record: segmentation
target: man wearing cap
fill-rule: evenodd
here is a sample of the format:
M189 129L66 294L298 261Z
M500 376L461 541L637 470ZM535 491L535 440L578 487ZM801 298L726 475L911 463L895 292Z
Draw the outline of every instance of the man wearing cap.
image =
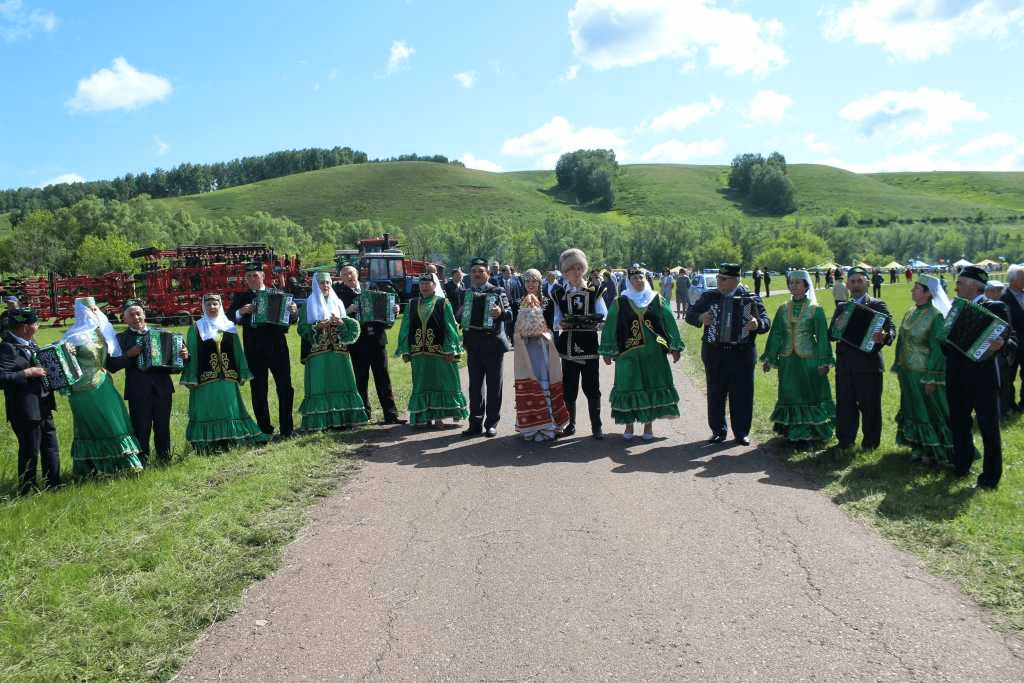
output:
M586 254L580 249L570 248L561 253L558 265L563 274L563 281L551 287L551 297L555 304L553 323L556 334L555 345L562 359L564 396L571 420L562 432L567 435L575 434L576 402L581 384L587 400L593 438L600 440L605 437L602 429L598 351L600 330L608 311L604 301L586 279L588 264Z
M1007 286L1000 299L1006 306L1018 344L1014 354L1010 358L1011 362L1007 374L1003 379L1002 390L1001 409L1004 414L1012 410L1024 411L1024 344L1024 265L1014 264L1009 267L1007 274ZM1016 398L1014 386L1014 381L1019 372L1022 376L1022 382L1019 403Z
M982 437L984 454L983 469L976 482L978 488L995 489L1000 481L1002 470L1001 438L999 420L999 381L995 355L979 362L971 359L944 341L942 349L946 359L946 388L949 399L949 416L953 447L952 457L955 475L959 477L969 475L975 452L972 434L972 411ZM975 266L964 266L956 280L956 296L984 308L989 312L1009 322L1009 314L1005 303L985 298L984 291L988 278L984 270ZM992 341L991 347L997 354L1005 345L1016 351L1017 339L1011 326L1003 334Z
M176 371L168 367L139 368L138 357L150 329L147 325L143 301L129 298L122 307L122 317L129 328L115 335L123 352L122 356L109 358L112 369L125 369L124 397L127 401L131 424L140 448L140 460L145 467L148 463L150 450L150 433L153 435L157 461L164 464L170 461L171 447L170 424L174 388L171 377ZM188 356L187 348L183 343L180 358L187 360Z
M462 301L466 286L461 268L457 267L452 270L450 279L443 286L445 296L453 306L453 311L459 304Z
M368 398L368 388L369 378L372 370L375 389L383 414L383 424L400 424L406 422L399 416L392 389L388 366L387 347L387 325L373 322L368 322L360 325L360 332L356 341L347 346L352 361L357 390L362 398L368 416L372 413ZM358 271L354 266L346 265L339 270L339 281L333 284L335 292L341 300L350 316L357 314L359 307L357 300L362 291Z
M268 399L269 382L268 373L273 376L278 397L280 436L286 438L293 434L293 411L294 391L291 381L291 369L289 351L286 337L287 327L270 323L252 324L253 304L257 293L267 289L264 284L264 272L260 263L252 263L246 267L245 278L246 292L232 294L232 303L227 312L228 319L239 324L243 329L244 353L249 369L253 376L250 387L254 418L264 434L273 434L274 430L270 415ZM290 323L296 322L297 307L293 302L289 306ZM280 291L271 289L275 294Z
M5 297L4 301L7 309L0 315L0 336L1 336L13 327L11 317L12 311L19 309L19 299L15 296L12 295Z
M739 280L741 267L737 264L724 263L719 266L716 289L704 292L696 303L687 310L685 319L688 324L704 328L701 353L706 375L708 424L712 431L711 442L723 442L726 438L726 401L729 403L730 418L734 439L740 445L750 445L749 435L752 419L754 392L754 370L757 361L756 335L768 332L771 323L760 297L751 293ZM738 311L744 319L733 318Z
M868 273L863 267L854 267L849 270L846 286L850 300L887 316L881 330L873 335L874 346L871 352L867 352L832 335L836 342L836 433L839 449L853 448L860 424L863 429L862 449L871 450L880 446L882 426L882 412L881 407L884 367L881 352L883 347L892 343L896 336L895 325L884 301L867 295ZM837 319L844 310L843 302L838 302L829 330L834 328Z
M37 458L41 464L48 488L60 487L59 447L52 412L56 407L54 396L46 379L46 371L38 364L37 347L33 338L38 328L38 318L33 308L19 308L8 312L12 327L4 334L0 349L0 383L4 387L7 417L18 440L18 479L19 493L25 494L36 486Z
M488 313L495 324L489 329L463 329L463 345L466 351L469 380L469 427L461 433L465 436L483 435L490 438L496 435L496 426L499 420L502 398L502 378L503 356L511 347L504 328L512 318L511 307L503 289L488 279L487 262L481 258L473 258L470 263L470 277L469 290L475 293L492 293L497 295L497 302ZM456 319L461 321L463 301L452 302ZM487 386L485 400L483 392L484 382Z

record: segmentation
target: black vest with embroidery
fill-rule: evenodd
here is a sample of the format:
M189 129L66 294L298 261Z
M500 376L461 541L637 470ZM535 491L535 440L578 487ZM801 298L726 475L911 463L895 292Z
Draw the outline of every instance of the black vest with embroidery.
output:
M237 382L240 380L240 374L236 364L234 343L235 335L226 332L222 334L219 346L215 340L199 340L198 347L198 381L200 385L216 381L225 380Z
M656 342L662 351L669 352L669 341L660 316L656 314L652 315L644 315L642 323L640 318L636 313L629 298L623 294L618 299L618 311L616 325L616 340L620 354L640 347L648 343L643 331L643 327L653 333ZM647 312L659 310L661 306L661 296L656 293L646 308Z
M407 314L411 316L410 325L410 337L409 341L410 355L418 355L423 354L444 355L443 347L446 333L445 316L445 299L435 298L432 310L425 322L420 317L420 299L412 299L408 306Z

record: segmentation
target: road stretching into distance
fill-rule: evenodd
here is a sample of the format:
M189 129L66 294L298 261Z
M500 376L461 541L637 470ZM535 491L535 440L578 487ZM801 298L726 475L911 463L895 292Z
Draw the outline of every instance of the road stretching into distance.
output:
M503 414L497 438L462 438L457 430L421 432L404 425L376 430L362 455L364 466L339 492L311 508L312 522L286 550L281 570L247 590L242 611L206 631L177 681L636 681L659 680L786 681L1024 681L1024 644L1016 636L992 630L989 616L951 582L930 576L916 558L897 550L863 523L852 519L805 480L760 448L709 443L703 390L674 365L683 417L655 423L655 442L625 442L606 411L613 370L601 364L607 440L591 439L582 393L577 435L551 444L527 444L514 433L512 361L506 357Z

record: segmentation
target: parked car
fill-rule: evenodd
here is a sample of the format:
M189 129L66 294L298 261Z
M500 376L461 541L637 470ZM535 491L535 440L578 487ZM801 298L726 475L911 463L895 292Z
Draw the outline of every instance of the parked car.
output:
M691 305L696 303L704 292L710 290L717 288L717 270L713 272L694 273L691 277L691 284L688 295L689 300Z

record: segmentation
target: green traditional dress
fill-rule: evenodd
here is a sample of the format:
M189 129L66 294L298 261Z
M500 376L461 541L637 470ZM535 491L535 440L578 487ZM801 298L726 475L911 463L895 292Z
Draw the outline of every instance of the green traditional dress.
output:
M252 378L237 334L218 331L210 340L202 340L194 324L188 331L186 342L190 354L179 382L190 389L188 412L189 418L186 430L186 440L197 450L204 450L219 444L268 441L271 436L263 434L246 409L239 391L239 385Z
M425 424L429 421L452 417L459 421L468 417L467 401L462 391L457 363L447 361L446 354L459 354L463 352L451 305L446 299L434 296L414 299L409 304L401 323L396 352L412 363L412 393L409 400L409 421L411 425Z
M821 307L804 299L792 299L777 310L761 360L779 370L777 403L771 417L775 431L794 441L828 440L833 434L836 411L828 378L819 374L819 368L835 365L825 315Z
M68 393L74 421L74 440L72 446L73 473L77 475L95 472L111 473L123 470L139 471L143 468L138 457L141 451L132 430L125 404L115 388L105 367L108 353L106 342L97 329L95 333L95 341L76 346L78 362L83 372L82 378L63 391Z
M307 321L305 305L299 314L298 334L310 345L308 355L302 359L305 366L304 379L305 396L299 408L302 419L300 431L317 431L368 422L369 417L356 385L352 363L346 345L355 341L359 337L360 327L357 321L348 317L341 318L336 326L319 323L312 324Z
M952 436L949 424L949 408L945 387L945 358L942 352L939 340L944 318L929 302L907 311L902 321L895 349L895 359L892 370L897 373L901 390L900 407L895 419L897 426L896 443L911 447L912 455L938 464L951 463L952 447ZM926 383L935 385L935 389L929 396L924 391Z
M646 307L639 307L625 295L621 295L613 302L603 329L599 351L600 355L615 358L615 377L610 399L613 419L618 424L647 423L659 418L671 418L680 416L678 405L679 396L673 382L671 368L666 354L672 351L681 351L684 347L668 300L656 294Z

